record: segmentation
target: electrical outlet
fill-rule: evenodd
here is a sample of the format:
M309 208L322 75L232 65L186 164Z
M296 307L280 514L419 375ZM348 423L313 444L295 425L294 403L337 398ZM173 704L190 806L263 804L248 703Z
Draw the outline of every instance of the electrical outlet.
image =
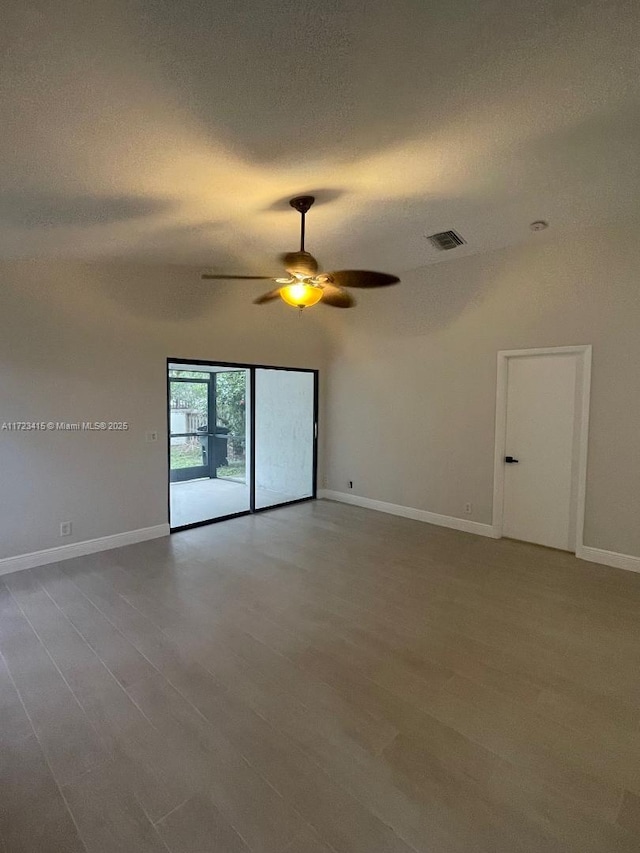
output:
M71 535L72 529L72 522L69 521L60 523L60 537Z
M465 513L468 514L472 514L473 510L473 506L472 503L468 502L465 505Z
M349 489L352 489L353 487L353 481L349 480L351 481L348 481Z
M158 439L158 432L156 431L147 431L146 434L146 440L149 442L156 442Z

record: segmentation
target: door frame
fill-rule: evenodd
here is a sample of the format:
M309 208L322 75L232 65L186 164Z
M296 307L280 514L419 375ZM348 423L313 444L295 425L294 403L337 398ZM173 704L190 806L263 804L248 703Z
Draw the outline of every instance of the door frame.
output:
M264 512L281 507L306 502L317 498L319 391L319 369L223 361L167 357L165 368L167 403L167 458L168 470L166 479L167 485L167 517L170 528L170 534L243 516ZM170 416L170 381L169 372L171 363L192 366L197 370L197 366L239 368L249 372L250 411L248 424L250 453L249 465L250 477L250 508L240 512L183 525L171 527L171 485L169 473L171 469ZM311 496L296 499L265 507L255 507L255 381L256 373L258 369L276 370L312 374L314 379L313 410L313 423L312 492Z
M501 538L503 534L504 494L507 411L508 362L510 358L568 354L576 355L580 359L582 383L581 392L580 426L578 435L576 511L574 552L578 555L583 546L584 520L585 510L591 379L592 345L579 345L497 351L497 376L495 432L493 509L493 530L495 538Z

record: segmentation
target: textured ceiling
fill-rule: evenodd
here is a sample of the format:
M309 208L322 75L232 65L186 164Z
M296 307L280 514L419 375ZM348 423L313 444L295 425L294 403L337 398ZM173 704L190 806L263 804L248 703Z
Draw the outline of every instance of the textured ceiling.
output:
M507 0L90 0L9 0L2 11L0 86L0 257L134 257L200 264L214 271L278 272L273 253L297 248L297 217L282 200L296 193L316 190L323 203L311 210L307 245L327 267L364 266L400 272L423 264L544 236L528 231L530 220L547 218L555 229L572 229L630 215L637 203L640 178L640 4L635 0ZM453 227L469 242L453 253L437 253L423 235Z

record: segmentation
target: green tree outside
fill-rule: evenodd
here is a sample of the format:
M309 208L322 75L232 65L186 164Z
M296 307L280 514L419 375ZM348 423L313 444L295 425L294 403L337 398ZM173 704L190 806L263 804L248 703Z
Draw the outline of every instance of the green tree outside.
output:
M231 443L236 455L243 455L246 417L246 371L230 371L216 373L216 398L217 426L228 427ZM187 409L203 414L207 413L207 401L208 385L201 382L188 383L178 382L171 384L170 409ZM169 378L202 379L209 379L209 373L193 371L172 370Z

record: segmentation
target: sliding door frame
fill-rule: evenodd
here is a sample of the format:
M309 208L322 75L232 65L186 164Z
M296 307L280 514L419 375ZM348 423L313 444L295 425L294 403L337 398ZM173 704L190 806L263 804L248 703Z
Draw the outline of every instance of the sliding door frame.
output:
M319 385L319 369L247 363L191 359L168 357L166 361L167 415L167 507L169 524L171 525L171 484L170 479L171 461L170 370L170 364L184 365L186 369L193 368L197 371L197 367L225 367L246 370L249 374L249 394L250 402L249 425L250 433L249 488L250 508L240 512L170 528L170 533L178 532L252 514L257 514L281 507L306 502L317 498L318 435ZM313 408L313 425L312 492L311 496L292 500L264 507L255 507L256 414L256 374L257 370L274 370L312 374L314 379Z
M171 447L171 438L182 437L189 437L206 438L207 442L206 449L207 464L174 470L187 472L201 469L199 475L193 476L175 475L169 466L169 482L180 482L203 477L216 478L216 469L213 464L214 458L212 451L213 445L210 424L216 422L216 414L215 395L216 391L215 380L215 374L211 373L209 379L193 379L172 377L169 381L169 389L173 383L198 384L206 385L207 391L207 433L200 433L195 431L180 433L171 432L171 422L169 417L169 443Z

